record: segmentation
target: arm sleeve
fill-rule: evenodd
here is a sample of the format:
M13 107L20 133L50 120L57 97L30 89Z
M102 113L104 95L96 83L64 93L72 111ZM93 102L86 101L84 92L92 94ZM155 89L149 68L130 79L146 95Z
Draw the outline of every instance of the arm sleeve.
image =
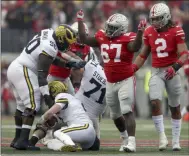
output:
M177 44L181 44L185 42L185 34L182 28L178 26L179 27L175 27L177 28L176 31L175 38L176 36L176 42Z
M149 43L148 32L149 31L145 30L143 36L143 41L145 45L149 46Z
M62 109L66 109L68 107L68 103L69 103L67 98L61 97L60 94L55 98L55 104L59 105L61 108Z
M42 44L41 48L42 46L41 51L41 53L44 53L45 51L45 54L50 56L54 58L55 58L58 52L58 49L56 44L55 41L51 40L41 40L41 46Z

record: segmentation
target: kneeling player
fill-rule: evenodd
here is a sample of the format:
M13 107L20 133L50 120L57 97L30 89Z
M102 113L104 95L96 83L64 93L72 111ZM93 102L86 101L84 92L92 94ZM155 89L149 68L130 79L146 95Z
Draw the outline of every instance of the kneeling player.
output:
M97 61L91 60L84 66L83 76L81 81L81 85L78 91L75 96L77 98L83 103L84 107L85 108L88 115L92 121L98 138L100 139L100 135L99 118L102 114L104 111L106 104L105 106L105 101L106 83L106 77L103 68Z
M62 127L61 129L53 131L53 138L48 141L46 146L50 149L61 151L75 151L77 150L75 144L79 144L81 146L82 150L98 150L99 148L99 141L97 137L96 136L95 131L93 127L92 122L87 115L85 111L81 102L70 94L65 93L67 90L67 86L64 84L58 81L54 81L49 84L50 93L51 95L55 100L55 104L42 116L40 122L41 120L40 125L46 125L43 123L47 122L53 118L54 114L55 114L60 118L66 123L67 123L67 127ZM42 138L44 137L48 129L44 126L37 126L37 127L30 141L31 144L34 145Z

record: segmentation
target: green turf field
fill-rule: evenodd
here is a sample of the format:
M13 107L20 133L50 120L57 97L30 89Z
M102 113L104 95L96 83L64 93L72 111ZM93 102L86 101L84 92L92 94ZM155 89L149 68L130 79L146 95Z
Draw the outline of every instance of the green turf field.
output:
M132 154L120 152L119 151L118 152L121 141L119 138L119 134L115 127L110 119L103 119L101 123L101 150L97 152L79 152L69 153L57 152L49 150L45 147L41 147L41 151L20 151L10 148L9 145L14 135L14 124L13 117L2 117L1 136L1 155L27 155L27 156L36 154L36 156L41 155L45 156L54 155L65 155L79 156L86 155L88 156L93 155L104 156L108 155L111 156L116 155L147 156L151 156L176 155L180 156L181 155L189 155L189 123L185 122L184 121L182 125L181 138L181 144L182 150L178 152L173 152L171 148L171 121L169 120L165 120L165 122L166 134L169 140L169 145L167 150L162 152L158 151L158 140L152 120L141 120L137 119L136 137L137 145L137 152ZM40 143L39 146L41 146Z

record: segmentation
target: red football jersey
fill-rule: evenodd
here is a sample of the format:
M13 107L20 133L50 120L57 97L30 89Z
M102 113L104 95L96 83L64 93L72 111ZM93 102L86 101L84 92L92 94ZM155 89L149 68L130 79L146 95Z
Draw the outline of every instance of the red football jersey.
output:
M49 73L50 75L62 78L66 78L70 76L70 74L71 70L67 68L60 67L52 64L49 70ZM85 45L86 46L81 46L77 44L72 44L70 47L70 51L74 53L78 56L84 60L84 59L88 54L90 51L90 47ZM57 56L61 57L62 58L61 54L59 51Z
M134 54L134 53L127 50L127 45L129 42L134 40L136 36L136 34L132 32L123 34L123 35L116 37L112 38L108 38L103 30L99 30L95 35L95 37L99 44L100 45L101 53L102 56L104 61L104 69L108 82L109 82L113 83L118 82L132 76L133 74L133 72L132 67L131 67Z
M156 68L162 67L166 67L176 62L178 58L177 49L177 44L180 44L185 42L185 34L183 30L180 26L176 26L171 28L169 28L167 32L157 32L155 28L151 26L149 26L144 32L144 37L143 35L144 43L144 44L151 47L152 59L152 66Z
M50 75L58 77L63 78L65 79L69 77L70 75L71 70L69 68L65 68L57 66L52 64L50 67L49 72ZM61 55L61 54L59 51L57 55L58 56L62 58L63 58Z

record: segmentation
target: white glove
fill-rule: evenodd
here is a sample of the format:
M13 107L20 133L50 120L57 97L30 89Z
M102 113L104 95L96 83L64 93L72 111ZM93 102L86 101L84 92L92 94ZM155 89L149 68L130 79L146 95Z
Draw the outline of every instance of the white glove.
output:
M84 13L82 9L81 10L77 12L77 19L78 21L83 20L84 16Z

